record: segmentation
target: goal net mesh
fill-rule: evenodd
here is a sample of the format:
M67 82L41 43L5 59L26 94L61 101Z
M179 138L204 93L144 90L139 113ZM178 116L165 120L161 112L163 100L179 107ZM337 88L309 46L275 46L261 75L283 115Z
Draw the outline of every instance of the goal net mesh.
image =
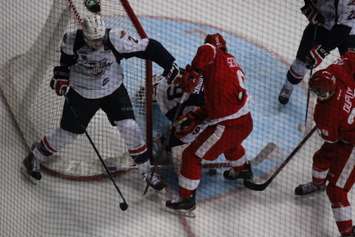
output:
M203 163L202 178L197 194L196 219L192 220L168 214L162 210L162 203L177 193L177 175L169 165L158 170L169 187L166 193L160 194L152 193L142 196L145 184L129 156L126 145L117 128L112 127L103 111L98 111L89 124L87 131L105 162L116 169L113 173L130 206L126 212L121 212L118 205L120 199L105 172L93 148L84 134L53 156L50 161L43 164L44 175L39 185L31 186L19 175L19 167L32 145L59 126L65 99L56 95L49 85L53 72L53 67L59 65L60 46L64 33L80 28L68 6L67 0L38 0L34 1L12 0L1 3L0 13L1 31L0 84L1 100L8 115L0 114L0 164L2 168L0 179L0 237L4 236L106 236L267 236L337 236L338 232L326 193L310 199L294 199L294 188L299 184L311 181L312 169L312 156L323 142L315 133L264 192L254 193L244 188L241 182L226 181L223 177L223 171L229 167L222 153L211 165ZM279 107L278 96L289 68L295 57L307 20L300 10L304 4L304 0L246 0L131 0L129 3L148 36L161 42L174 56L178 65L182 67L189 64L207 34L219 32L226 39L228 51L236 57L246 75L246 86L250 94L250 108L252 112L254 126L253 131L243 144L246 149L247 159L251 160L255 177L262 179L269 176L292 151L314 125L313 116L315 97L311 94L307 119L306 114L309 71L304 79L294 90L288 105ZM166 133L169 124L159 110L156 103L149 105L145 96L148 65L143 59L131 58L122 62L124 81L132 102L136 119L146 137L153 137L153 149L156 154L160 136ZM123 0L101 0L103 18L108 27L122 28L139 39L140 35L122 4ZM254 159L269 144L277 144L277 150L268 160ZM314 72L329 65L339 55L335 49ZM81 17L89 13L83 4L83 0L72 0ZM173 158L176 170L183 148L173 150ZM163 69L153 64L152 74L160 74ZM71 181L91 181L99 179L103 182L77 182ZM207 172L212 168L217 168L217 175L213 176L214 170ZM152 109L152 120L146 114ZM152 121L154 129L146 129ZM349 195L350 202L354 199Z

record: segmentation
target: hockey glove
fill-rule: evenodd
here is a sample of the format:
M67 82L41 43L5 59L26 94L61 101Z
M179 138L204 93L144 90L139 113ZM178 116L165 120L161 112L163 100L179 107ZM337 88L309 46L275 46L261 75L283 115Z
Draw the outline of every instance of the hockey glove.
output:
M63 96L67 91L69 87L69 68L65 66L55 66L53 70L53 77L50 82L50 87L55 91L58 96Z
M305 15L311 24L316 25L320 24L324 24L325 21L324 17L320 14L318 10L312 2L311 0L305 0L305 5L301 8L301 12Z
M198 84L201 77L200 73L192 69L193 68L189 65L187 65L185 71L182 76L177 82L183 90L183 91L188 93L192 93L194 89L197 85Z
M166 79L169 85L170 84L172 83L172 81L181 76L181 70L176 63L173 63L170 69L169 70L169 71L164 72L163 75Z
M194 131L197 126L207 117L207 115L204 110L200 109L196 111L191 111L183 115L179 116L176 120L174 124L175 133L176 137L180 139L181 138Z
M306 66L308 69L312 69L318 66L329 53L329 51L325 49L320 45L313 47L306 56Z

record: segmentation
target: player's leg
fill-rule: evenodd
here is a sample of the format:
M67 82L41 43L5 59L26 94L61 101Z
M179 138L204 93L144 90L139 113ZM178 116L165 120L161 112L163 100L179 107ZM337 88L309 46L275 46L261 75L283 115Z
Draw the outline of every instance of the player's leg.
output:
M246 152L242 144L245 139L249 136L253 128L253 124L252 119L250 114L249 114L239 118L239 124L232 126L228 127L229 136L228 140L230 141L230 148L224 151L225 158L229 161L232 167L224 172L223 177L230 180L243 179L251 179L253 175L252 172L251 167L246 157Z
M339 54L342 55L349 49L355 49L355 35L349 35L344 41L338 48Z
M224 126L210 126L205 129L195 140L185 148L182 154L182 159L179 177L179 199L175 200L170 200L166 202L166 206L171 209L176 210L181 210L190 211L195 209L195 193L198 186L200 182L201 176L201 159L208 157L209 160L211 160L219 155L222 147L221 145L217 145L223 135L224 131Z
M145 141L143 135L142 131L135 119L133 110L131 102L128 94L126 89L123 84L114 92L114 93L104 99L102 103L101 107L107 115L112 125L117 127L121 135L124 139L128 148L128 151L144 178L154 189L158 190L162 190L166 185L161 181L160 177L156 173L151 177L152 173L151 170L150 159Z
M337 147L335 143L324 143L318 151L313 155L312 176L312 181L308 183L302 184L296 187L295 192L296 195L305 195L313 193L317 191L325 191L326 178L327 180L329 170L332 163L332 160L336 158L336 154L335 151L336 147Z
M179 193L180 199L175 201L167 201L166 206L172 209L193 209L195 206L195 199L194 199L196 190L200 182L201 176L201 163L202 159L211 161L216 159L219 155L228 151L235 147L235 144L241 144L244 139L249 135L252 129L252 122L251 115L249 114L238 119L238 125L220 124L208 127L202 131L190 145L183 151L181 169L179 177Z
M24 170L28 175L36 180L41 180L40 165L41 162L45 162L54 154L64 148L67 144L71 144L75 140L78 135L83 133L91 119L99 108L99 103L95 100L90 100L86 99L71 89L67 95L69 102L65 101L63 109L60 127L53 130L50 134L43 137L40 142L36 143L32 146L31 151L23 161Z
M287 104L291 95L293 91L294 86L300 83L303 79L307 71L306 64L306 56L311 49L316 45L320 43L323 39L327 37L328 31L322 27L312 25L313 24L308 24L304 31L297 53L296 58L291 65L287 73L286 79L280 92L279 97L279 102L282 104ZM316 26L317 30L316 32ZM316 34L315 36L315 30Z
M224 153L225 156L227 160L228 160L232 167L224 172L223 174L224 178L229 180L244 179L251 179L253 176L250 164L247 161L244 147L240 144L241 145L237 146L230 150Z
M352 187L354 183L355 179L355 172L354 168L355 162L355 158L352 144L342 144L338 145L337 152L337 157L332 163L329 173L329 183L326 190L329 200L330 200L333 213L338 229L342 236L342 237L346 237L355 236L352 230L352 210L351 205L348 198L348 194Z

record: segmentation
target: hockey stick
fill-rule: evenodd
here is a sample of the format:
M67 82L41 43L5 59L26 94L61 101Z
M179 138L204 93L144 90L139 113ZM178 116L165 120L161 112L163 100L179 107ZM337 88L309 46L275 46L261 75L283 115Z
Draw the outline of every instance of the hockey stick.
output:
M83 129L86 136L93 148L96 154L105 170L107 174L118 193L122 200L122 202L120 202L120 209L123 211L127 210L128 206L128 205L123 195L115 181L111 173L105 163L103 159L95 145L88 133L86 129L81 123L79 115L77 114L75 110L72 106L66 94L64 96L67 103L70 109L77 121L80 127Z
M259 184L254 183L249 180L244 180L244 186L248 188L257 191L262 191L266 189L273 180L287 164L294 156L307 141L312 135L316 130L316 126L310 130L310 131L302 140L296 147L288 156L282 163L280 166L266 182Z
M184 101L188 98L189 94L190 93L184 92L180 100L177 105L177 108L174 115L171 126L170 126L168 131L167 138L162 145L162 149L166 149L164 148L169 144L173 126L182 109L182 105ZM150 182L157 169L157 162L155 162L150 178ZM150 186L148 182L144 190L143 194L144 196L147 192Z
M306 109L305 119L304 123L305 127L305 131L307 131L307 126L308 114L310 99L310 90L308 86L307 90L307 94ZM316 24L315 26L313 38L313 40L312 44L314 44L316 40L317 32L318 28ZM310 70L309 76L309 80L312 77L313 73L313 66Z
M250 160L250 164L253 166L257 166L268 158L270 154L274 153L277 149L278 151L278 146L274 143L272 142L270 142L266 144L252 160ZM221 168L228 168L232 167L231 163L229 162L209 162L207 163L202 163L202 168L216 169Z

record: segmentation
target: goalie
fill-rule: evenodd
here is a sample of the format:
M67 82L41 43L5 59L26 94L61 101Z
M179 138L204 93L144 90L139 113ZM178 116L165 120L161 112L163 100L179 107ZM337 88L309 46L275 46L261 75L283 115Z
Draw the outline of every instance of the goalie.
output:
M185 83L182 83L182 76L183 70L180 69L180 73L171 83L162 76L154 76L153 80L154 86L154 97L159 107L160 112L173 124L177 124L183 114L191 113L204 105L203 89L202 78L198 78L193 81L189 81L189 84ZM189 129L179 130L181 129L176 130L174 125L173 131L168 138L167 149L192 142L195 134L204 129L203 128L202 124L192 123ZM184 92L187 96L184 96Z
M177 124L181 126L178 130L182 131L187 130L194 121L198 123L205 121L208 125L183 152L181 170L179 177L179 200L170 200L166 202L166 207L175 210L189 211L195 209L195 193L200 181L201 175L201 160L214 160L223 152L227 160L231 162L232 168L224 172L224 177L228 179L236 179L240 178L247 179L252 177L250 166L246 161L245 150L242 143L252 131L253 126L251 114L247 106L249 97L244 85L244 73L232 55L227 52L226 43L223 37L219 33L206 36L204 44L198 48L197 53L192 62L191 66L187 66L182 78L182 85L189 85L191 80L193 81L197 80L203 76L204 96L205 105L197 110L189 112L178 119Z

